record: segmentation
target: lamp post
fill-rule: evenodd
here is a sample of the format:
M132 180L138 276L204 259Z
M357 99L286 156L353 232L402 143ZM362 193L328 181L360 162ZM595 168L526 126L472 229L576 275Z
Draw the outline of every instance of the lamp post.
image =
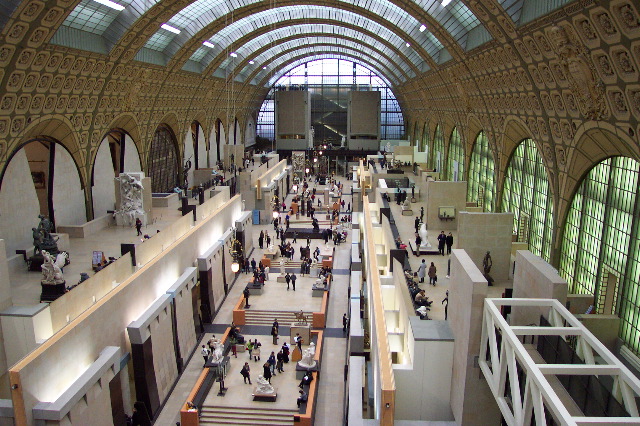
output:
M238 239L237 241L236 234L236 228L232 228L233 232L233 236L229 250L229 252L232 258L231 268L232 272L237 273L240 269L240 262L242 258L243 252L242 245Z

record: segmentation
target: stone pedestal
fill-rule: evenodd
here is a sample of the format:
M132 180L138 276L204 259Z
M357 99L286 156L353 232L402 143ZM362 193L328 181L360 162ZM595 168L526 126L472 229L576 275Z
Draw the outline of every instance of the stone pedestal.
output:
M256 401L275 402L277 398L277 393L275 388L274 387L273 393L261 393L258 388L257 386L252 395L254 401Z
M302 355L300 350L299 350L297 346L295 346L292 351L291 354L291 361L296 363L302 359Z
M66 283L64 280L62 283L54 284L50 284L41 282L41 291L40 302L51 302L55 300L61 296L66 292Z
M294 324L290 328L290 342L289 342L292 346L296 346L294 340L294 336L295 338L297 332L303 339L302 344L303 346L307 346L310 342L310 333L311 329L309 324ZM308 320L312 320L309 317Z

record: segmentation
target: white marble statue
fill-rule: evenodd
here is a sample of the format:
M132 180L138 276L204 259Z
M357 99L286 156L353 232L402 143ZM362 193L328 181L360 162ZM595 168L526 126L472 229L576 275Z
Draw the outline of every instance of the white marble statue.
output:
M58 254L56 258L46 251L41 251L44 258L44 262L41 267L43 276L42 283L45 284L61 284L65 282L63 278L62 268L65 264L67 258L67 254L63 252Z
M214 363L218 363L222 361L224 357L223 358L223 353L221 345L217 345L214 350L212 354L212 359L210 360Z
M410 207L410 201L408 197L404 200L403 205L403 209L409 209Z
M315 354L315 345L312 350L311 344L308 348L304 349L303 353L302 358L298 363L298 365L304 368L313 368L315 367L317 363L313 358Z
M262 376L264 375L259 375L257 381L258 387L257 385L256 392L254 393L265 394L274 394L275 390L273 386Z
M145 213L143 207L143 187L140 179L133 175L125 173L121 173L119 177L115 178L120 184L121 208L115 213L122 216L125 223L125 225L132 226L135 222L137 215L144 215Z
M284 259L281 258L280 263L280 274L281 276L285 276L285 263Z
M427 235L426 223L422 222L419 229L419 234L421 238L420 250L425 249L431 248L431 245L428 240Z
M264 270L265 276L265 281L268 281L269 279L269 274L270 268L268 265L267 268L266 266Z

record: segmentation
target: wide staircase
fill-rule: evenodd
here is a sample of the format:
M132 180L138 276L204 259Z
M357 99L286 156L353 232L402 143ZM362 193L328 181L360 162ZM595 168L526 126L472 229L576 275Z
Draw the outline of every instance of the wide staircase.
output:
M289 409L242 407L243 408L228 407L217 407L204 405L202 408L199 424L204 425L271 425L275 426L294 425L293 416L299 413L297 410Z
M248 309L244 310L245 316L245 325L254 325L271 326L275 318L277 318L280 326L290 327L296 321L295 314L299 312L287 311L264 311ZM309 323L312 323L312 312L303 312Z

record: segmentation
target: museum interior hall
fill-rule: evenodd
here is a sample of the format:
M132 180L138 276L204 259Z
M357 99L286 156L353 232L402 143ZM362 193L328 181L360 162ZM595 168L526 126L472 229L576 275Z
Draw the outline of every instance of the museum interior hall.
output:
M629 0L0 0L0 426L414 425L631 425L640 420L640 2Z

